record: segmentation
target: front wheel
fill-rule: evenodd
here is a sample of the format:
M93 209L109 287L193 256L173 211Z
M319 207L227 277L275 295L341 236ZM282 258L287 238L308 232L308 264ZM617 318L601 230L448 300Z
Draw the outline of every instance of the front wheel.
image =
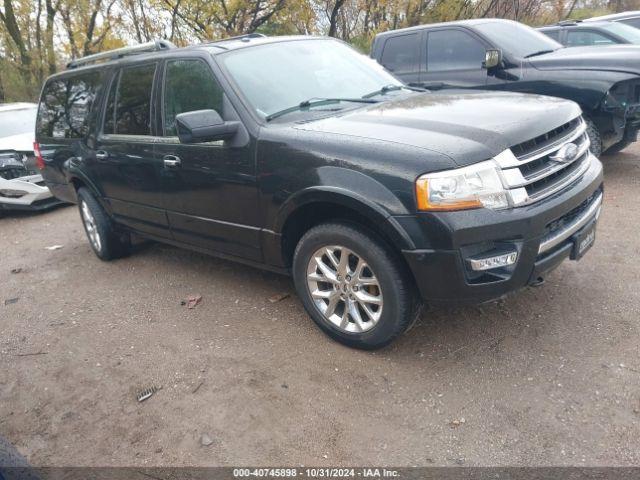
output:
M590 150L593 155L599 158L602 155L603 151L602 137L595 123L589 118L585 116L583 117L586 124L586 132L590 141Z
M293 264L293 275L296 288L306 310L318 326L332 338L348 346L363 349L376 349L387 345L410 326L417 317L419 310L419 304L411 279L394 252L375 236L362 226L337 223L328 223L314 227L303 236L296 248Z

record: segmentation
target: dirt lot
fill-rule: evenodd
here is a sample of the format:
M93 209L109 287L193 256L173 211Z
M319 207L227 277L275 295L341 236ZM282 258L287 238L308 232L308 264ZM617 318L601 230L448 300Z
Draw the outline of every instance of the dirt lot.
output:
M540 288L530 288L495 303L469 308L428 310L419 325L389 348L375 353L350 350L327 339L306 316L288 278L166 246L151 244L130 258L104 264L91 253L74 206L39 215L18 215L0 219L0 432L37 466L250 465L640 465L640 408L640 208L640 147L606 160L606 198L595 247L581 262L565 262ZM143 404L135 401L136 392L154 384L163 388ZM179 301L193 293L202 294L203 302L191 311ZM269 297L290 292L290 298L271 304ZM204 433L214 442L207 446L200 444ZM64 248L50 252L45 247L58 244Z

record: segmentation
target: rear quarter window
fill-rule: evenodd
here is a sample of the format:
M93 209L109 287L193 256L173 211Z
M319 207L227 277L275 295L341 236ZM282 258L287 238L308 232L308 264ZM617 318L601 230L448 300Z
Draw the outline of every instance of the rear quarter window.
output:
M43 90L36 125L36 132L38 137L69 139L86 137L88 130L88 119L103 79L103 73L99 71L93 71L62 78L56 78L48 81Z
M416 72L419 55L419 33L414 33L392 37L386 40L380 62L387 70L397 73Z

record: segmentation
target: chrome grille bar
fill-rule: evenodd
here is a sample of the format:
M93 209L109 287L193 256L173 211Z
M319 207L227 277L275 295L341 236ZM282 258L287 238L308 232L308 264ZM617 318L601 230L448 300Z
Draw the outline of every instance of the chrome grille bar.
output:
M579 230L586 225L594 218L598 218L600 213L603 196L603 194L599 193L589 206L583 213L561 229L548 235L542 239L539 247L538 254L544 253L550 250L564 241Z

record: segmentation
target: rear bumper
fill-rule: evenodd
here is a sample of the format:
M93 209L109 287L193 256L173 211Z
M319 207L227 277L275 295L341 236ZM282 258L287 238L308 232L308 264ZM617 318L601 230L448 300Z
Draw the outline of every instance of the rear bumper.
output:
M43 184L41 175L31 175L33 176L24 177L8 180L0 178L0 210L20 210L35 211L44 210L63 203L52 195L51 191ZM12 195L4 194L3 196L3 192L12 192Z
M435 214L426 214L413 217L396 217L413 235L416 245L431 243L430 247L403 252L423 298L431 303L479 303L497 298L536 282L540 278L571 256L574 243L574 238L597 221L602 197L602 165L594 156L589 169L571 188L530 206L501 211L483 209ZM487 256L503 251L518 251L518 257L515 265L478 272L471 269L468 259Z

